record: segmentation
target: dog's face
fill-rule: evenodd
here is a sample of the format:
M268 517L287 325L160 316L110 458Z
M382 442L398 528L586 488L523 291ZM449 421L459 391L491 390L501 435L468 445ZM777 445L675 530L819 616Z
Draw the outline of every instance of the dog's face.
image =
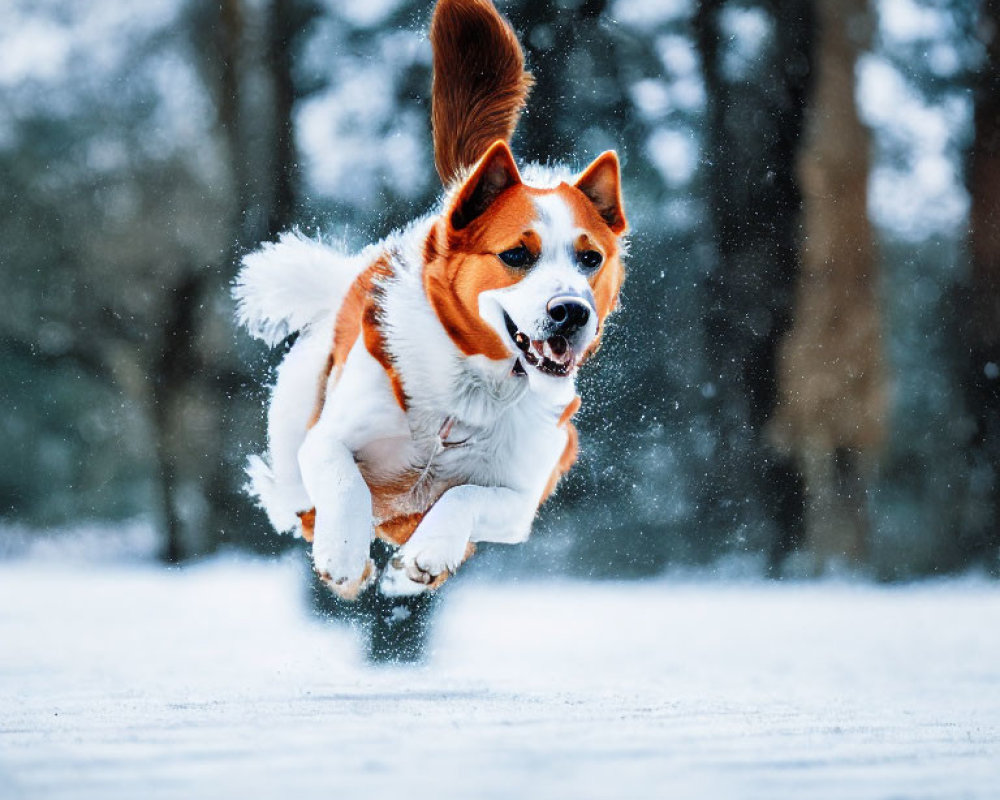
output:
M602 155L572 183L545 190L524 185L507 146L499 141L490 148L456 194L445 215L441 240L429 243L424 278L426 291L447 333L466 356L479 355L503 364L513 379L527 379L533 388L551 387L573 376L578 365L596 348L605 320L615 306L624 274L620 259L619 238L627 228L621 200L618 161L612 152Z

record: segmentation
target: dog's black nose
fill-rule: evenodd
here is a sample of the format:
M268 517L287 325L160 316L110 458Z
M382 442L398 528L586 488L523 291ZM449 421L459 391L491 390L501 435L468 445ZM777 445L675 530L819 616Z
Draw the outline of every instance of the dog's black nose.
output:
M547 306L547 313L556 326L556 330L563 335L568 335L584 327L589 319L591 311L590 307L586 302L579 298L571 296L559 296L550 300Z

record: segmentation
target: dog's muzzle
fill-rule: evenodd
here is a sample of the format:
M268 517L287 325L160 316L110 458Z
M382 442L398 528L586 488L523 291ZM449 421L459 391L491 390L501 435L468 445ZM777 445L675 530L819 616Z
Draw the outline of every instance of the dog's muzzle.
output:
M522 361L544 373L558 377L568 376L574 369L587 343L579 341L583 332L596 312L588 298L575 294L561 294L550 299L546 306L546 319L542 330L543 338L534 339L520 329L508 314L504 311L504 322L509 335L516 347L522 354L515 363L513 371L517 376L526 374L525 367Z

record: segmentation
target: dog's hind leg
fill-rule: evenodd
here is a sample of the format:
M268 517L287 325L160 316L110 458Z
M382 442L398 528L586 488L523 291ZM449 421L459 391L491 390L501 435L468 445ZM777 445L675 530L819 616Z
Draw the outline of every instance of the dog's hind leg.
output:
M328 352L333 319L315 325L314 329L301 335L279 367L268 405L268 449L266 455L251 457L247 468L251 490L266 513L275 529L280 532L299 530L299 514L311 508L312 503L303 483L298 462L298 453L306 436L309 422L315 408L319 381Z

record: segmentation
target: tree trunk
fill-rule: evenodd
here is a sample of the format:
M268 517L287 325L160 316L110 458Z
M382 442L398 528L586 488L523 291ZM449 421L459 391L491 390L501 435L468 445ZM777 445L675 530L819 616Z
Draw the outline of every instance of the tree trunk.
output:
M165 414L155 409L152 414L156 464L161 507L162 544L160 548L159 557L164 563L173 565L182 562L195 548L189 543L182 527L178 507L177 477L175 464L176 460L172 451ZM154 405L160 402L154 398Z
M194 36L209 34L214 61L206 72L213 85L220 132L226 143L232 191L230 247L214 265L191 264L181 273L185 276L168 296L159 354L153 359L153 424L164 519L163 559L171 563L213 550L240 514L232 502L239 467L226 459L227 415L231 402L232 381L225 379L227 353L206 353L207 327L213 323L212 304L227 288L241 254L290 225L295 206L294 153L291 116L295 99L291 73L293 39L309 20L311 12L295 0L271 0L264 12L250 7L242 0L224 0L200 19L208 30L200 30L196 22ZM260 69L265 86L249 94L249 72Z
M191 270L187 279L171 293L168 317L163 323L161 351L152 368L152 418L163 505L164 543L160 556L166 563L176 563L196 554L203 554L211 546L207 513L208 504L205 489L209 477L222 467L221 447L211 447L205 438L212 426L199 425L204 415L196 413L194 407L198 392L197 383L202 375L202 363L195 348L196 319L205 280L203 270ZM191 453L207 453L195 461L200 462L191 470Z
M791 459L770 447L763 430L776 405L777 345L790 326L794 280L798 269L797 230L801 199L793 170L811 71L813 23L808 3L762 3L752 7L772 24L772 43L745 75L730 75L725 68L728 37L721 22L728 0L703 0L696 15L695 28L707 92L706 154L708 193L717 256L706 283L707 305L703 321L708 372L702 390L715 439L698 502L708 557L740 538L739 528L759 530L768 540L746 543L770 549L771 566L776 568L799 537L802 523L801 481Z
M971 283L971 320L966 332L967 356L965 386L966 402L975 424L970 450L974 471L990 476L989 511L981 528L963 547L969 557L990 559L995 567L1000 567L1000 0L982 0L978 32L986 50L986 61L981 70L975 98L974 135L969 160Z
M775 439L794 454L804 473L807 505L804 547L816 572L840 560L859 566L867 560L869 533L865 487L866 464L873 462L885 437L886 386L884 374L874 239L866 208L871 140L855 104L855 65L870 25L867 0L816 0L818 31L816 87L807 112L806 141L797 165L804 198L804 238L802 244L802 270L797 290L793 328L781 347L780 398L773 428Z
M293 49L295 40L316 12L314 8L307 8L298 0L271 0L268 26L267 63L272 88L273 120L271 151L271 186L272 194L267 222L267 237L272 238L292 225L296 204L296 161L293 126L293 113L296 96L292 73Z

